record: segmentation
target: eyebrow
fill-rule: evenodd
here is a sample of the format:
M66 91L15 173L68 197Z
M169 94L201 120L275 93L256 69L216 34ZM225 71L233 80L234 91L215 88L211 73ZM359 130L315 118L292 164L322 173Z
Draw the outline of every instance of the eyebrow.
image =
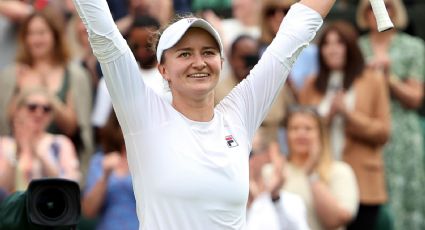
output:
M182 51L191 51L194 49L190 47L183 47L185 48L180 48L176 50L177 52ZM202 47L202 50L207 50L211 49L218 50L220 49L217 47L209 46L205 46L207 47Z

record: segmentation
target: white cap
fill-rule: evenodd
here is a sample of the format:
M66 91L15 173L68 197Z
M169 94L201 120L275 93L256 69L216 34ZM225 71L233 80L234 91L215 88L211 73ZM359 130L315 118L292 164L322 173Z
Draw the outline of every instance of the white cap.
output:
M192 18L185 18L178 21L170 25L162 34L159 40L156 53L158 63L160 63L163 52L168 49L173 47L183 36L189 28L194 27L202 28L211 34L214 39L215 39L219 46L220 52L221 57L224 57L222 41L217 31L206 21L200 18L190 17Z

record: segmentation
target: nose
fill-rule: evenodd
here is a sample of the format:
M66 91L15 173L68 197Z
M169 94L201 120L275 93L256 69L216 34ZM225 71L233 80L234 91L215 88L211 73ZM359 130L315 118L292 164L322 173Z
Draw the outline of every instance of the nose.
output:
M197 69L202 69L206 67L206 63L203 56L201 55L196 55L195 54L194 59L192 66Z

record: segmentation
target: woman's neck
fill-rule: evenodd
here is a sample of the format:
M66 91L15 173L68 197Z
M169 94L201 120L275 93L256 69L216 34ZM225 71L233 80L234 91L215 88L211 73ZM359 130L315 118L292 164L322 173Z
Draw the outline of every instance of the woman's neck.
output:
M205 122L212 121L214 114L214 95L212 92L211 95L201 99L191 99L183 97L173 94L173 100L172 105L176 110L182 114L187 118L194 121Z
M292 164L300 168L302 168L304 166L308 159L308 154L298 153L291 153L290 155L290 159L289 159Z
M44 129L38 129L40 130L35 130L33 136L34 134L34 139L38 141L39 141L45 137L46 137L46 133L47 134Z
M37 60L36 60L33 65L33 68L38 71L43 72L49 71L56 66L54 65L53 61L49 58L41 58Z

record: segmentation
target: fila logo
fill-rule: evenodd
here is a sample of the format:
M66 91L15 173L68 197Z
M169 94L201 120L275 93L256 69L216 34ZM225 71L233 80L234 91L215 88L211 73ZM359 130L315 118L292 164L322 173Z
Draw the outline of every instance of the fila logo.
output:
M225 139L229 148L232 148L238 146L238 144L235 139L234 139L232 135L228 135L230 136L226 136Z

